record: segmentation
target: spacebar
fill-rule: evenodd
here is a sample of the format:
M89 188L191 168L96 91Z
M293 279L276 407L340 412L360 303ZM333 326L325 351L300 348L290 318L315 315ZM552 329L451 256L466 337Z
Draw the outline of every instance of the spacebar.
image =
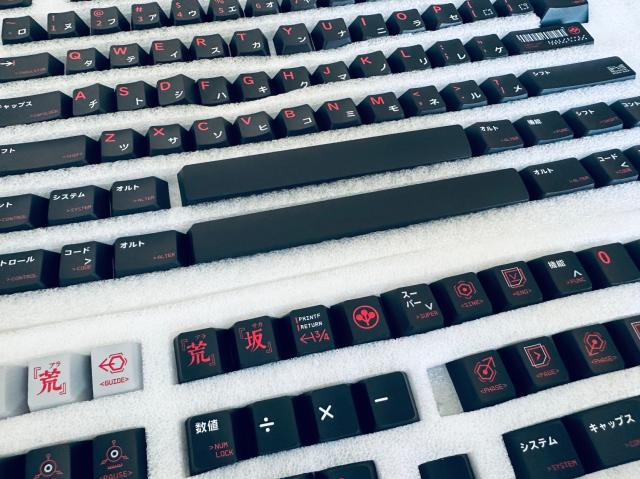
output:
M514 168L420 184L278 209L195 224L189 232L195 263L204 263L229 258L238 257L376 232L528 201L529 194L518 172Z
M242 196L366 175L470 158L472 153L469 143L461 126L457 125L401 133L316 146L185 166L178 176L183 206L232 197Z

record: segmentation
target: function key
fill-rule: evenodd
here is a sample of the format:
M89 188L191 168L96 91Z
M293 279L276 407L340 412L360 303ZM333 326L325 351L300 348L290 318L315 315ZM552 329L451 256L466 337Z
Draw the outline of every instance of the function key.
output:
M245 15L248 17L256 17L280 13L280 10L278 2L273 0L247 0L245 7Z
M253 435L256 439L257 455L265 455L302 447L302 440L298 430L296 413L293 398L289 397L279 397L254 403L247 408L250 414L253 431Z
M252 115L239 116L234 123L235 131L237 135L236 137L240 144L245 144L263 141L270 141L275 139L275 134L272 127L273 120L265 111L259 112Z
M100 435L93 440L93 477L105 478L112 477L118 477L134 479L143 479L147 477L147 452L145 432L144 427Z
M106 70L109 66L109 62L105 56L95 48L87 48L89 49L69 50L67 53L66 59L65 74L69 75L72 74Z
M542 199L576 192L595 188L595 182L577 159L573 158L561 160L528 167L521 171L523 179L531 195L532 199Z
M496 104L519 100L528 98L528 93L525 87L515 75L512 74L502 75L503 76L492 77L484 81L480 86L491 104Z
M236 32L233 35L229 45L231 54L233 56L269 56L270 52L268 42L261 30L257 29L252 30Z
M27 376L28 372L26 367L5 365L0 367L0 419L21 415L28 412L27 395ZM0 477L6 478L15 477L11 475L1 475L4 471L0 465Z
M583 22L585 23L589 21L589 9L588 0L531 0L537 14L541 19L541 25L558 25L573 22Z
M325 20L320 21L313 30L311 34L316 50L322 50L333 49L341 47L351 43L352 41L350 33L344 20L340 18Z
M59 91L58 91L4 100L0 100L0 127L24 124L29 124L68 118L72 115L71 100L72 99Z
M290 347L292 356L300 357L310 354L332 350L336 348L335 339L327 308L323 306L315 306L296 310L289 313L283 320L283 332L287 334L289 338Z
M311 36L305 24L300 23L293 25L284 25L279 27L273 39L275 50L278 55L287 55L310 52L314 51L314 46L311 40Z
M220 58L229 56L229 47L223 38L218 34L199 36L193 38L190 48L190 57L195 60Z
M468 23L485 20L497 17L497 13L494 8L490 0L465 0L458 10L464 22Z
M487 98L476 82L472 80L457 83L453 83L446 86L441 92L442 97L445 101L449 110L455 111L459 111L472 108L487 106L488 104Z
M428 115L431 114L443 113L447 111L445 103L437 89L433 86L408 89L399 99L404 111L408 117Z
M167 155L177 153L182 153L191 149L191 138L187 131L179 124L171 124L173 125L156 126L152 126L148 131L146 136L148 145L148 152L150 156Z
M131 26L132 30L144 30L158 28L169 25L169 21L163 9L159 6L157 2L148 2L150 3L138 4L133 4L131 7Z
M494 3L494 7L498 14L503 17L517 15L530 13L534 11L532 6L528 0L498 0Z
M349 27L350 34L353 41L364 41L386 36L389 36L389 34L384 18L381 14L374 14L370 15L360 15L353 21Z
M388 59L388 63L394 73L397 73L423 70L431 68L425 52L422 46L418 45L408 46L410 47L399 48L390 55Z
M571 109L563 115L568 124L570 125L577 137L589 136L599 134L611 132L623 129L623 122L606 103L599 103Z
M542 302L543 298L542 293L534 277L526 263L522 262L517 262L499 266L479 272L478 276L485 287L497 312L505 311Z
M630 129L640 125L640 97L635 97L617 101L611 105L612 110L624 121L624 128Z
M607 186L629 182L638 180L639 172L621 150L617 149L614 149L592 154L580 161L589 172L594 179L597 187Z
M415 9L406 10L393 12L386 22L387 28L391 35L397 35L421 32L425 31L425 24L418 10Z
M640 460L640 448L636 447L640 435L640 398L635 398L619 401L577 413L567 416L563 420L585 465L587 472L592 472L613 467L635 461Z
M25 477L31 478L35 477L44 478L48 476L52 478L57 476L67 478L81 477L87 478L92 476L92 446L91 441L85 441L45 447L30 451L26 455Z
M149 55L138 43L123 45L114 45L109 48L109 63L111 69L136 67L150 64L151 60Z
M312 80L313 84L324 84L341 81L345 81L351 78L348 68L344 62L337 62L332 64L320 65L312 75Z
M31 194L26 194L10 197L0 198L0 234L9 232L33 229L46 226L47 224L47 219L48 200L39 196Z
M173 26L178 26L201 23L206 19L204 11L201 6L199 0L172 0L170 10L170 21Z
M524 147L524 142L511 122L507 120L499 120L492 122L481 122L473 124L465 130L471 144L474 155L480 155L493 154L505 151Z
M459 479L475 479L474 473L467 455L456 455L431 461L420 465L419 468L421 479L441 479L447 477Z
M341 346L350 346L388 339L391 339L391 332L379 299L374 296L370 296L347 301L332 307L332 315L334 318L333 326L338 336L338 341Z
M281 0L281 6L282 12L287 12L308 10L317 8L317 0Z
M573 380L583 379L623 369L625 368L624 362L616 346L606 328L601 325L593 325L555 334L553 339L559 350Z
M6 45L18 44L31 42L48 39L47 31L43 28L30 16L23 16L25 17L9 18L4 18L2 25L2 43Z
M474 272L445 278L430 285L438 302L442 307L448 324L459 324L493 314L493 307L482 285Z
M116 278L159 271L163 271L183 266L187 266L192 262L188 244L184 235L175 231L167 231L158 233L119 238L114 242L114 272Z
M346 384L342 384L310 392L299 397L305 407L306 415L302 416L307 443L327 442L360 435L362 433L358 419L358 412L355 405L350 386ZM308 416L309 411L313 411L311 417Z
M64 64L48 53L39 53L37 54L14 57L10 57L0 58L0 83L62 75L64 74Z
M471 62L470 56L459 39L455 39L453 40L441 41L434 43L434 45L427 50L427 54L432 64L437 67L441 67L452 66Z
M214 21L222 21L238 19L243 17L244 13L240 4L239 0L217 0L209 2L208 16Z
M85 187L52 191L49 199L48 216L48 225L51 226L77 222L96 220L108 217L110 212L109 199L109 192L96 186L87 186Z
M47 30L49 40L55 39L85 36L89 34L89 28L75 12L71 11L69 12L49 13L47 17Z
M619 243L614 243L584 250L578 253L578 256L588 272L596 288L605 288L633 282L640 280L640 271L623 245Z
M487 351L446 363L447 370L450 375L464 411L473 411L505 402L516 398L515 388L504 364L497 351Z
M611 335L624 358L626 367L631 367L640 365L640 316L633 317L617 320L604 324Z
M255 319L245 320L235 323L232 328L232 332L235 342L236 349L239 367L243 369L254 367L278 361L282 359L279 341L276 337L277 331L277 319L264 316Z
M423 14L422 17L428 30L437 30L462 24L462 20L454 4L450 3L445 4L431 5L427 9Z
M170 208L170 202L167 182L155 177L148 177L135 180L123 181L114 183L111 188L111 212L113 216L119 216L138 213L161 210Z
M360 381L352 386L358 409L361 413L362 428L365 433L382 431L410 424L420 420L407 374L400 372L394 372L388 374L377 376Z
M555 111L524 117L516 121L514 125L525 142L526 146L534 146L572 139L574 138L574 134L569 125L560 113Z
M373 461L367 461L340 466L339 466L320 471L315 474L316 479L378 479L378 475L377 470Z
M390 314L390 322L394 336L406 336L423 333L444 327L444 318L441 309L428 285L424 284L420 284L392 290L381 295L381 301L385 308Z
M65 245L61 250L59 270L59 282L60 286L68 286L76 284L109 279L113 278L113 251L112 246L97 242L88 242L84 243Z
M570 382L569 373L553 341L548 337L542 337L512 345L500 350L500 354L505 363L519 395L527 395Z
M500 39L496 34L491 34L489 35L473 37L465 46L471 57L472 61L481 61L507 57L509 54L507 49Z
M92 349L91 358L93 397L96 398L136 391L143 389L141 344L130 342L128 343L114 344Z
M137 158L147 155L146 143L144 137L132 129L125 129L127 130L107 131L102 133L100 140L100 153L102 162L110 162Z
M572 252L569 251L561 253L545 256L529 262L529 266L534 274L542 290L546 300L554 299L584 292L591 291L593 288L592 283L584 267L580 262L576 254Z
M182 333L174 339L174 349L179 383L184 383L227 373L234 369L228 331L211 328L198 330Z
M361 126L362 122L356 106L351 98L346 98L339 100L326 102L320 107L316 113L317 122L323 130L335 130L357 126Z
M33 250L28 252L8 254L0 256L0 294L11 294L26 291L38 290L58 286L58 277L59 254L43 250Z
M101 35L121 32L130 30L130 26L129 23L121 12L117 7L106 7L104 8L94 8L90 10L91 24L90 22L91 35Z
M547 478L570 479L583 476L585 471L580 458L564 425L561 420L555 420L513 431L503 435L503 439L512 465L517 477L530 478Z

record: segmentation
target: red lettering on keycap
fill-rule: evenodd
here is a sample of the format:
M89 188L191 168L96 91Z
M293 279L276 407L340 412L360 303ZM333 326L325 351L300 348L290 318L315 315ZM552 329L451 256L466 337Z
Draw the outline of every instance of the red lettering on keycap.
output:
M81 55L80 52L76 51L69 51L68 53L68 57L72 60L77 60L81 59Z
M201 37L197 37L196 39L195 37L195 42L197 46L206 46L206 39Z
M105 140L103 141L111 143L116 142L116 138L115 140L116 134L114 133L105 133Z
M115 55L124 55L127 53L128 47L124 46L112 46L112 50Z
M78 90L80 91L77 91L74 97L75 102L76 101L81 100L86 100L87 98L83 91L82 90Z
M384 99L382 96L376 96L378 97L371 96L370 99L371 103L375 105L383 105L385 104Z
M403 12L397 12L396 14L396 18L402 21L406 21L408 18L408 16Z
M284 117L289 119L297 117L296 116L296 114L294 110L283 110L283 113Z
M329 31L333 29L333 26L332 22L328 21L327 22L323 21L321 22L321 26L324 30Z
M249 117L239 117L240 121L246 125L248 126L251 124L252 120L252 116L247 116Z
M246 85L254 85L255 83L255 81L252 76L248 75L242 78L242 83Z
M284 31L289 35L291 35L292 31L292 27L288 27L282 26L284 27L281 27L283 31Z
M117 88L117 92L118 96L120 96L125 97L129 95L129 91L128 87L124 86L121 86Z
M201 80L199 81L200 89L203 90L203 91L210 87L210 82L207 80Z
M404 58L411 58L411 55L406 52L405 50L401 49L400 51L400 55Z
M171 87L171 83L168 81L161 81L158 86L158 87L160 90L161 91L166 91L170 89Z
M152 48L157 51L164 51L165 47L163 42L155 42L152 44Z
M606 251L602 250L601 250L597 252L598 259L604 264L607 265L611 264L611 259L609 255Z
M159 127L161 128L155 127L153 127L153 136L165 136L164 127Z
M336 102L330 102L326 104L329 111L340 111L340 107L338 103Z
M243 41L244 41L246 37L246 33L244 32L236 32L236 36L238 36L242 42Z
M293 80L295 79L295 75L293 71L283 71L283 78L287 80Z
M360 58L360 62L364 65L365 64L373 64L368 56L365 56Z
M200 131L207 131L209 130L208 123L207 121L201 121L196 124L196 128Z

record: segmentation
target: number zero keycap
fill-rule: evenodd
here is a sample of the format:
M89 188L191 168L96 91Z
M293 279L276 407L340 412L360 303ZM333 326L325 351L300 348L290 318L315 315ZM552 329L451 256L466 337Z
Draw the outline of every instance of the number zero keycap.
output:
M633 282L640 281L640 271L623 245L619 243L613 243L606 245L587 249L577 253L580 260L585 267L596 288L605 288Z
M373 460L351 464L333 467L316 473L315 475L315 479L378 479L378 474Z

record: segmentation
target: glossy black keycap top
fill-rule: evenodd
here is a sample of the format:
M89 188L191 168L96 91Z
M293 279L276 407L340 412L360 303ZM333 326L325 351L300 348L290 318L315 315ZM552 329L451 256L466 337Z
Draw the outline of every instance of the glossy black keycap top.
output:
M528 98L529 94L527 90L518 78L512 74L508 74L506 75L492 77L484 81L480 86L480 87L488 99L491 104L505 103L506 102L519 100Z
M408 117L428 115L431 114L443 113L447 111L447 107L443 99L437 89L433 86L428 86L409 89L399 98L400 104Z
M69 118L72 114L71 98L59 91L51 92L21 97L9 99L0 100L0 127L41 122Z
M444 316L429 286L425 283L401 288L382 294L380 298L385 309L389 314L389 320L393 334L397 336L407 336L427 332L444 327Z
M0 198L0 234L9 232L34 229L47 225L47 219L48 200L39 196L31 194L26 194L10 197Z
M48 39L52 40L62 38L68 38L85 36L89 34L89 28L79 16L73 11L67 12L49 13L47 17L47 27Z
M614 243L584 250L578 253L580 260L584 265L596 288L605 288L633 282L640 280L640 271L623 245L619 243Z
M232 56L269 56L270 53L268 41L260 29L256 29L238 32L235 32L229 44L230 51Z
M117 216L161 210L170 208L170 202L167 182L155 177L150 177L124 181L114 183L111 188L111 212L112 216Z
M546 300L559 298L592 290L593 286L588 274L575 253L569 251L556 254L545 256L529 262L529 266L542 290Z
M501 312L535 304L543 301L543 295L536 281L527 264L523 262L517 262L499 266L479 272L478 276L486 290L496 311Z
M320 21L312 31L311 34L313 41L316 50L323 50L339 48L352 42L351 36L344 20L340 18L333 19Z
M572 22L589 22L589 9L588 0L531 0L537 14L541 19L541 25L553 25L566 24Z
M381 304L379 299L373 295L368 297L360 298L346 301L331 308L334 329L337 335L338 341L341 346L351 346L370 342L383 340L391 338L391 331Z
M298 427L298 417L293 397L280 397L254 403L248 406L253 434L256 439L256 449L258 455L266 455L301 447L303 445Z
M169 24L169 21L163 9L159 6L157 2L149 2L147 3L133 4L131 7L131 26L132 30L143 30L156 28L160 28Z
M101 134L100 141L100 158L102 162L110 162L133 159L146 156L147 152L147 145L144 137L136 131L132 129L127 129L123 130L106 131Z
M600 103L593 104L568 110L563 116L574 132L577 137L582 137L611 132L623 129L623 122L606 103Z
M321 442L327 442L360 435L362 433L358 418L358 412L352 394L350 385L342 384L310 392L298 397L307 414L303 416L302 430L306 443L311 444Z
M192 125L191 132L193 137L195 150L203 150L222 147L229 146L235 143L235 138L233 137L231 124L223 118L212 118L212 119L197 121Z
M513 124L520 134L524 141L526 146L531 146L540 145L567 140L574 138L574 133L566 121L560 113L556 111L551 111L540 114L523 117Z
M624 359L626 367L632 367L640 365L640 316L625 318L606 323L605 326L609 332Z
M0 9L4 9L17 8L31 6L32 2L32 0L0 0Z
M465 130L472 146L472 150L476 156L498 153L500 152L524 147L524 143L518 132L510 121L506 120L500 120L496 121L475 123Z
M437 30L462 24L462 20L454 4L450 3L446 3L442 4L429 6L423 14L422 17L428 30Z
M11 294L26 291L36 290L54 287L58 285L58 278L59 254L43 250L35 250L25 252L1 255L0 258L0 294Z
M51 191L48 208L48 225L51 226L77 222L96 220L108 217L110 213L109 198L109 192L103 189L95 186L85 186L85 187Z
M421 32L425 30L425 25L418 10L416 9L408 9L406 10L396 11L386 21L388 31L392 35L396 35Z
M514 55L553 50L582 45L590 45L594 43L594 39L581 23L572 23L567 25L542 27L534 29L512 32L508 33L502 40L510 54Z
M231 329L235 344L236 353L239 367L243 369L262 365L278 361L282 359L282 349L280 345L281 340L277 337L278 331L277 319L265 316L253 319L245 320L235 323Z
M90 31L91 35L99 35L116 33L130 30L130 24L120 10L116 7L107 7L105 8L92 8L90 12L91 21L90 24Z
M294 310L281 320L283 333L288 339L288 355L298 357L310 354L332 350L336 348L336 340L331 323L328 309L323 306L313 306L302 309Z
M181 333L174 340L174 349L179 383L184 383L210 377L229 372L235 369L230 345L232 340L228 331L210 328Z
M365 461L331 468L317 472L314 479L379 479L374 461Z
M437 67L441 67L452 66L471 62L470 56L459 39L455 39L453 40L439 41L427 50L427 54L432 64Z
M402 372L395 372L378 376L360 381L352 386L354 396L359 413L363 432L377 432L410 424L420 420L413 396L409 380L406 374Z
M119 477L130 479L147 479L147 452L145 432L145 428L138 428L110 433L101 435L95 438L92 445L93 453L93 477L99 478L114 477Z
M19 44L43 40L47 39L47 31L41 26L30 16L22 16L24 17L8 18L4 18L2 25L2 43L5 45L10 45Z
M587 157L582 159L581 162L589 172L596 182L597 187L608 186L629 182L637 180L639 175L638 171L633 164L624 154L620 149L613 149L592 154Z
M0 83L55 76L64 74L64 64L48 53L37 53L37 54L21 56L0 58Z
M85 479L92 476L92 445L91 441L83 441L46 447L29 451L26 456L25 478L40 477L47 477L42 474L50 473L49 477L64 477L64 479Z
M275 50L278 55L287 55L312 52L314 51L314 44L312 43L311 36L305 24L300 23L292 25L283 25L279 27L273 39Z
M473 273L467 273L465 274L448 277L431 284L431 288L434 293L437 300L443 309L447 324L459 324L492 314L494 310L489 298L477 276Z
M77 284L108 279L113 278L113 246L93 241L85 243L73 244L63 246L60 254L59 277L59 285L64 287Z
M183 266L188 266L191 262L190 251L185 241L185 235L174 231L168 231L157 233L126 237L117 239L114 244L114 272L116 278L147 273L157 271L163 271Z
M506 47L495 33L488 35L473 37L470 41L465 44L465 48L470 54L472 61L481 61L507 57L509 53Z
M441 95L447 105L449 110L456 111L485 106L488 104L487 98L476 82L472 80L449 84L441 91Z
M576 192L595 188L595 182L577 159L573 158L530 166L522 170L521 174L530 192L533 199L542 199Z
M99 51L95 48L86 48L88 49L69 50L66 57L64 74L68 75L88 72L101 71L109 68L109 60Z
M623 121L625 129L633 128L640 125L640 96L626 99L619 100L610 105L612 109Z
M457 455L434 460L421 464L418 468L420 473L421 479L441 479L449 477L459 479L475 479L474 473L467 455Z

